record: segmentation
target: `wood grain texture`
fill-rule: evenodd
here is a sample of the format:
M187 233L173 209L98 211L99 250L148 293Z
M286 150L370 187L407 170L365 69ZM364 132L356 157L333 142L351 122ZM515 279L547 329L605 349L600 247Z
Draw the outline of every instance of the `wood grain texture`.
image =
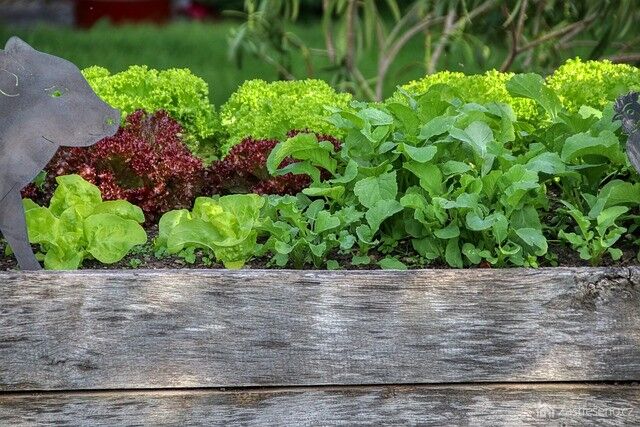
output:
M480 386L385 387L304 389L233 392L203 391L158 391L113 393L77 393L13 396L0 396L0 425L49 424L77 426L159 425L275 425L481 425L492 426L549 425L605 426L640 425L640 386L614 386L538 385L534 386L486 385Z
M87 271L64 273L0 273L0 390L55 390L322 385L562 381L640 381L640 269L559 269L531 270L428 270L403 272L223 271Z

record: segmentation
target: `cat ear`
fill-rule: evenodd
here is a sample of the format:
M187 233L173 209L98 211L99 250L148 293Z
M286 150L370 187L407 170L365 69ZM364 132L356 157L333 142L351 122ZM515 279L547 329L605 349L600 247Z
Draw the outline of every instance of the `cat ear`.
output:
M0 98L10 98L19 96L19 87L20 79L17 73L17 68L14 62L9 57L8 52L0 50Z
M19 38L14 36L7 41L4 50L0 50L0 95L3 99L15 97L19 96L19 87L22 83L21 80L24 76L26 71L25 64L30 56L29 54L37 51L28 44Z
M30 45L19 38L15 36L13 36L6 42L5 49L6 52L12 53L29 52L34 50Z

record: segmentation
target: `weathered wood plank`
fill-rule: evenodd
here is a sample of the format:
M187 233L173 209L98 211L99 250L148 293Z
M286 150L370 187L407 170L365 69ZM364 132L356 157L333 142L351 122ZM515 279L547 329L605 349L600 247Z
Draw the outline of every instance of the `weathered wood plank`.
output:
M215 391L166 391L51 394L15 396L0 396L0 425L49 424L77 426L150 425L278 425L485 425L490 426L541 425L611 426L640 425L640 386L613 386L549 385L535 386L509 385L464 386L419 386L303 389L219 392Z
M171 271L40 273L0 273L0 390L50 390L291 385L408 384L421 383L640 380L640 269L608 269L472 270L432 270L401 272L222 271Z

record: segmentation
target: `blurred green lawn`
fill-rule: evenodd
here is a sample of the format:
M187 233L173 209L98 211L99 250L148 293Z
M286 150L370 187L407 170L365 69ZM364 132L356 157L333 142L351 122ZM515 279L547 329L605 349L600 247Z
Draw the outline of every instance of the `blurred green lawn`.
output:
M164 26L137 25L114 27L103 21L89 30L62 27L44 26L12 28L0 24L0 47L11 35L18 35L37 49L69 59L81 68L98 64L114 72L121 71L134 64L145 64L152 68L164 69L173 67L188 68L208 82L212 101L218 106L225 102L241 83L247 79L259 78L271 81L276 79L276 73L272 67L252 57L246 57L240 69L229 60L227 39L231 29L238 24L232 21L205 23L177 22ZM453 41L449 49L441 58L438 69L476 73L499 67L506 54L505 46L499 41L490 42L490 50L481 39L464 35L464 39ZM385 96L391 95L396 86L423 76L423 38L415 37L400 53L390 69L385 82ZM290 25L290 30L299 35L312 50L321 50L325 44L319 21L310 20ZM362 54L358 61L364 76L375 76L377 56L372 52ZM578 48L550 54L549 67L562 63L564 59L586 53L588 48ZM316 73L314 77L331 80L331 73L327 70L328 62L317 52L313 60ZM533 65L525 71L546 74L553 69L542 69L537 65ZM304 65L300 57L295 57L294 68L302 72Z
M99 64L115 73L135 64L145 64L153 68L187 67L209 83L212 101L218 106L225 102L233 91L246 79L259 78L273 81L277 75L271 67L253 58L246 58L240 70L228 58L227 36L234 23L226 22L203 24L178 22L163 27L147 26L135 26L113 27L103 22L89 30L79 30L71 28L41 26L29 28L11 28L0 26L0 47L12 35L18 35L37 49L69 59L81 68ZM420 38L416 38L402 51L387 78L386 95L390 94L397 85L422 76ZM453 70L463 70L470 73L497 66L504 55L483 55L470 49L459 53L455 58L445 57L441 68ZM295 30L310 47L322 48L323 41L320 24L314 21L295 24ZM370 76L375 75L376 61L375 55L363 55L359 60L365 75ZM325 70L326 64L319 55L314 60L317 72L316 77L329 79L329 73ZM464 63L475 64L475 68L465 69ZM303 67L299 61L295 66Z

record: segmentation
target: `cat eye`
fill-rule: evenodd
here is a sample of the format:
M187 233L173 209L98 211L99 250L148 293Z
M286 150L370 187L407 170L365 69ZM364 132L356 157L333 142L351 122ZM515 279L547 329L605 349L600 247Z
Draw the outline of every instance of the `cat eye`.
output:
M57 86L53 86L44 90L53 98L59 98L63 96L68 90L69 89L59 87Z

